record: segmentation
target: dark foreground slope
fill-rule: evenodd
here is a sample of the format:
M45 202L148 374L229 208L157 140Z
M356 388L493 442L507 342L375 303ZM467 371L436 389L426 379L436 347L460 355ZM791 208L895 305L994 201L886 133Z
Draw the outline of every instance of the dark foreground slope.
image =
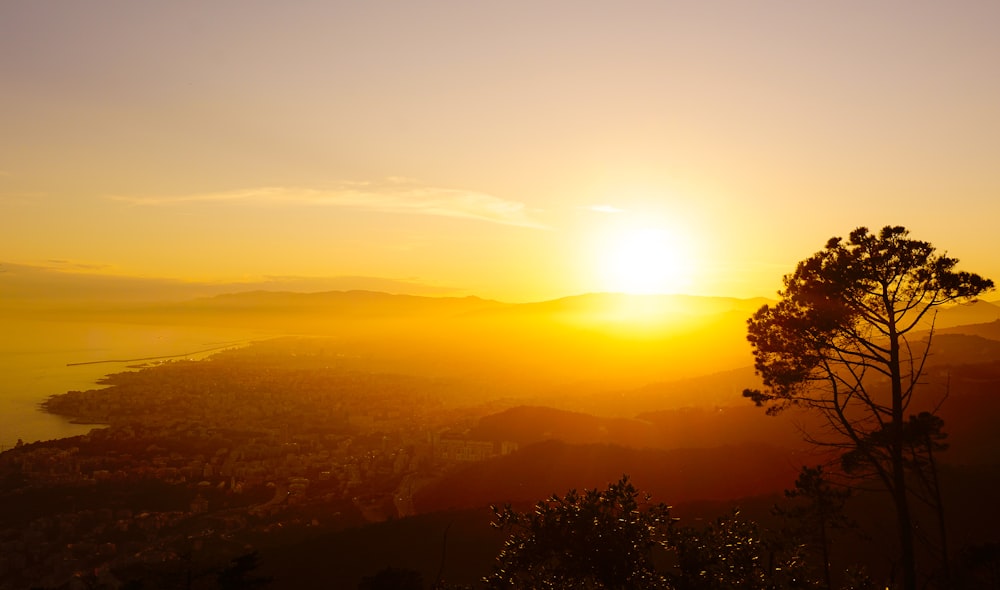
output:
M272 590L300 590L336 588L355 589L362 579L390 567L419 572L427 589L438 579L455 586L466 585L479 588L481 579L490 573L505 538L503 531L490 527L494 513L488 507L443 511L321 535L298 543L264 548L259 552L260 574L272 578ZM1000 524L1000 508L992 498L1000 482L1000 466L969 468L948 468L941 474L948 508L949 538L958 571L968 566L962 550L997 541L996 529ZM858 527L834 532L831 559L840 570L852 564L863 564L872 575L883 576L891 572L894 540L892 509L884 493L858 492L848 506L848 516ZM672 504L671 513L681 527L702 528L737 509L741 517L758 523L767 530L778 532L785 523L773 513L773 506L788 502L780 493L721 502L705 501ZM652 502L670 500L653 494ZM517 508L530 511L530 504L519 504ZM544 495L565 494L567 488Z
M630 449L614 445L573 445L558 441L548 441L528 446L513 454L458 468L420 491L414 500L420 512L480 506L508 502L517 503L532 502L559 490L602 487L626 474L642 489L671 502L688 502L696 500L727 500L779 491L791 482L804 458L786 450L762 445L672 450Z

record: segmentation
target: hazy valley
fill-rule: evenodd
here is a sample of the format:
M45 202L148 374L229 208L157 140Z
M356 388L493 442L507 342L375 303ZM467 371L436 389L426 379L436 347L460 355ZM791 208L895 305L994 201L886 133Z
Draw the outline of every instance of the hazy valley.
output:
M134 303L119 309L105 306L18 306L16 318L198 329L275 335L190 359L149 360L105 379L103 389L54 394L44 405L48 412L100 426L86 436L22 445L0 455L3 476L2 588L28 583L60 588L86 567L123 581L138 576L150 587L167 587L186 571L215 571L253 547L274 588L299 587L307 574L331 587L351 587L388 565L410 568L433 580L444 558L449 583L473 584L484 575L503 538L489 528L489 506L509 502L522 507L565 489L601 488L625 473L657 500L674 504L676 515L701 523L737 504L766 521L768 507L792 484L799 466L824 460L800 435L821 426L807 413L769 417L740 395L743 388L757 386L745 337L745 320L763 300L661 296L588 295L532 304L509 304L475 298L430 298L369 292L284 293L254 292L159 304ZM983 542L997 517L980 502L997 475L1000 362L1000 306L981 302L943 310L938 316L935 352L927 368L927 404L938 404L951 436L942 468L958 505L951 523L959 543ZM880 501L875 493L857 511L867 519ZM215 587L207 573L196 587Z

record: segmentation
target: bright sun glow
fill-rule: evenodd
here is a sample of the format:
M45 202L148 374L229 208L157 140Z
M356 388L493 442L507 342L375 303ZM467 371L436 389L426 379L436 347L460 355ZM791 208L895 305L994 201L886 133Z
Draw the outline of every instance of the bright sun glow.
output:
M601 281L604 289L610 291L636 294L679 293L690 287L693 267L689 245L680 240L677 235L662 229L642 227L622 231L606 240L602 247L600 266Z

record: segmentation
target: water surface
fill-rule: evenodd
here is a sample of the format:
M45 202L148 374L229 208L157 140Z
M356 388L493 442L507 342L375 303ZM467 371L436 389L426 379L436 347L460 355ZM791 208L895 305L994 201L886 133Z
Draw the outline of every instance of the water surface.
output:
M107 374L128 370L128 359L181 355L212 348L243 344L267 335L248 329L184 326L53 321L4 317L2 335L0 339L0 450L13 446L18 439L28 442L84 434L94 426L73 424L64 418L45 413L39 409L39 404L51 395L73 390L84 390L99 387L95 382ZM203 358L209 353L200 352L190 358ZM110 359L127 362L95 362Z

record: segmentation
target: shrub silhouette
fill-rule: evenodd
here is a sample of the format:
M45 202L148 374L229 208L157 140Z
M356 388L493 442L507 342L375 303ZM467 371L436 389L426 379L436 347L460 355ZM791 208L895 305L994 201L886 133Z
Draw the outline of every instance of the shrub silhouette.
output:
M655 549L665 548L672 524L668 507L662 504L651 504L624 476L605 490L586 490L581 494L571 489L564 497L553 496L536 504L533 513L518 513L508 505L494 509L496 519L493 526L510 532L492 575L486 581L491 588L527 589L556 588L644 589L666 587L664 576L655 569L653 557Z

